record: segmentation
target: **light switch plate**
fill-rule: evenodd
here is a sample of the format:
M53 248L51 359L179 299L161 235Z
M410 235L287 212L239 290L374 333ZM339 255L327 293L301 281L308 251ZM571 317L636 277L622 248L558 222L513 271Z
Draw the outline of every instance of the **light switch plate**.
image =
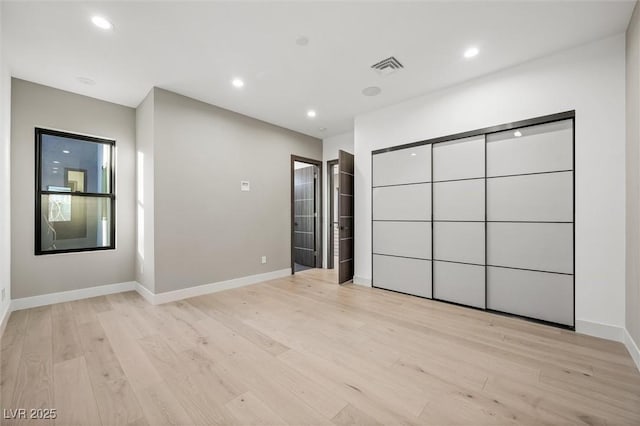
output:
M241 191L250 191L250 182L248 181L241 181Z

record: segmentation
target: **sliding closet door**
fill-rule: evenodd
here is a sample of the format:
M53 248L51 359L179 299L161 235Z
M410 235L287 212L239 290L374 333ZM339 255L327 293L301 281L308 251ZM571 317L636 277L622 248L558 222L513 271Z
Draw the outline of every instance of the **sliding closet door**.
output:
M573 119L562 121L495 133L487 136L487 293L487 308L574 327L574 232Z
M431 298L431 164L431 145L425 145L420 147L397 150L374 155L372 161L372 209L373 221L372 225L373 239L373 286L405 293Z
M433 144L433 260L433 298L481 308L485 308L485 139L484 135L475 137Z

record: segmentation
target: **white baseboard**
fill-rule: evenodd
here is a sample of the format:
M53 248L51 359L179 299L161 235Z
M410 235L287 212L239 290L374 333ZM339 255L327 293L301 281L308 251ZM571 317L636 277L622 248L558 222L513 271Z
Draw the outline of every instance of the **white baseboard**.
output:
M137 282L128 282L104 285L82 289L73 290L42 295L16 299L11 300L11 311L15 311L53 304L83 299L117 293L135 290Z
M151 292L143 286L139 284L136 285L136 289L146 300L155 305L176 301L198 296L241 287L259 283L265 281L285 277L291 275L291 268L280 270L223 281L215 283L201 285L173 291L155 294Z
M626 330L622 327L605 324L583 320L576 320L576 324L575 331L578 333L620 342L624 342Z
M154 299L156 295L149 290L149 289L138 282L136 282L136 287L135 289L147 302L151 304L155 304Z
M371 287L372 286L370 278L366 278L357 276L354 276L353 281L354 284L367 287Z
M6 305L3 312L0 313L0 336L2 336L4 332L6 326L11 312L11 301L9 301Z
M638 369L640 372L640 350L637 344L633 339L626 328L624 331L624 343L628 350Z

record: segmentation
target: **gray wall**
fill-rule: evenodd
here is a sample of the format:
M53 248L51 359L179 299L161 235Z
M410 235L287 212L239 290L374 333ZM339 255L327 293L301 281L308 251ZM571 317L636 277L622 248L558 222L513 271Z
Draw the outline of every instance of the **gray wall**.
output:
M11 164L11 213L12 217L11 236L11 274L13 299L134 280L135 214L134 210L135 176L135 109L129 108L17 79L12 79ZM35 164L34 141L34 129L37 126L116 139L116 223L117 229L116 250L39 256L34 256L34 170Z
M640 224L640 81L640 7L637 2L626 36L626 182L626 310L626 328L639 347L640 345Z
M322 144L320 140L291 131L179 95L160 89L155 89L154 143L155 227L155 292L159 293L251 275L290 268L290 154L322 160ZM240 192L241 180L250 180L251 192ZM261 264L261 256L267 256L267 264Z
M4 289L5 295L4 301L0 299L0 334L2 334L2 321L4 313L8 312L10 297L10 197L10 138L11 104L11 78L4 54L5 50L0 39L0 207L0 253L0 291ZM2 9L5 3L0 1L0 35L2 23Z
M154 233L154 121L154 90L152 89L136 110L136 228L137 232L136 243L136 281L151 291L155 292Z

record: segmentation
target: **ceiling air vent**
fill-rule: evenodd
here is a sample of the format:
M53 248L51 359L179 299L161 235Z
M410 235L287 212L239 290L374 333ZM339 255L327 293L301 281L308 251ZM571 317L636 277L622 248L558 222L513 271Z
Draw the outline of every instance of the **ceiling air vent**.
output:
M371 66L371 68L375 69L378 73L385 76L393 73L405 67L394 57L392 56L383 60L382 60Z

